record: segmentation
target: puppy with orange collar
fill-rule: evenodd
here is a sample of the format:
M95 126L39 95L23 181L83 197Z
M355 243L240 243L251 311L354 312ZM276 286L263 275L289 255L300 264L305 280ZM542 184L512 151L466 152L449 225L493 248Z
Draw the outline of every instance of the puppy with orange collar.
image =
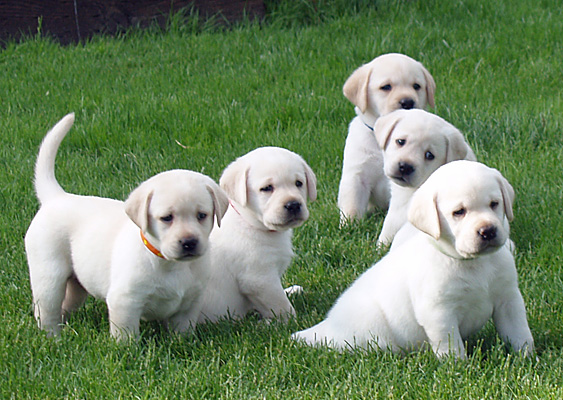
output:
M36 318L40 327L52 335L58 334L65 319L84 302L88 294L107 302L111 333L117 340L139 335L139 320L161 320L168 323L172 329L181 333L189 331L195 324L200 310L200 300L207 281L208 269L208 237L213 227L214 216L218 224L229 205L226 195L212 179L199 173L183 170L167 171L150 178L133 191L125 203L117 200L90 196L81 196L65 192L56 180L54 172L55 157L60 144L74 123L74 114L68 114L47 134L40 148L35 171L35 189L41 205L26 234L25 241Z

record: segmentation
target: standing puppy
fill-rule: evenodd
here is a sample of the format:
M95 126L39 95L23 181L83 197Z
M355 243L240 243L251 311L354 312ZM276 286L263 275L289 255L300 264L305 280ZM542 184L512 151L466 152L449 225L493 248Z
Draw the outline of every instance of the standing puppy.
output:
M350 219L363 217L366 212L374 207L387 209L390 197L388 180L383 173L383 160L380 147L374 137L373 130L376 119L397 109L406 109L434 107L435 82L431 75L422 64L405 55L392 53L383 55L360 67L348 78L343 88L344 95L354 104L357 115L349 125L349 131L344 150L342 174L338 196L338 204L341 214L341 225Z
M398 110L379 118L375 125L375 136L380 147L383 151L384 174L390 180L391 195L390 204L378 241L379 245L391 244L396 233L407 220L408 204L414 192L439 167L449 162L462 159L475 161L476 157L459 130L449 123L441 118L423 110Z
M60 333L62 321L84 302L88 293L107 302L112 336L118 339L138 336L140 319L166 321L174 331L186 332L196 323L200 308L200 299L206 283L209 259L207 254L208 240L215 215L218 224L229 203L226 195L214 181L199 173L183 170L167 171L150 178L133 191L125 203L111 199L65 193L56 180L54 172L55 157L60 144L74 122L74 114L68 114L47 134L40 148L35 171L35 187L41 206L28 229L25 240L36 317L41 328L54 335Z
M438 357L450 353L460 358L465 358L464 340L482 328L491 317L501 338L515 350L529 355L534 350L534 342L528 326L525 307L517 282L517 273L512 253L508 244L509 222L513 218L512 207L515 191L499 172L479 163L467 161L456 161L439 168L414 195L409 210L409 220L412 225L406 225L400 230L412 230L400 244L392 246L388 254L357 279L339 298L324 320L311 328L294 334L292 338L302 340L311 345L323 344L342 349L349 347L369 348L373 344L376 348L398 352L420 349L429 344Z
M220 180L221 187L228 193L230 205L220 228L213 231L210 238L211 244L212 269L209 284L204 298L200 321L215 321L222 317L242 317L252 310L258 311L263 318L280 317L284 319L295 313L282 286L281 277L288 267L293 256L292 245L292 229L302 225L308 218L307 200L316 200L316 178L312 170L300 156L286 149L274 147L263 147L252 151L233 162L225 169Z

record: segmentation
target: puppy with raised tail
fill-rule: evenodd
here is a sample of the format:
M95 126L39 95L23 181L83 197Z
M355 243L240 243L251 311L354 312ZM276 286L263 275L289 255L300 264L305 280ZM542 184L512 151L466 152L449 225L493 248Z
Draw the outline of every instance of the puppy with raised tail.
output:
M448 122L437 116L423 110L398 110L379 118L376 123L374 130L376 139L383 152L384 173L390 182L391 194L389 207L378 241L378 245L386 245L392 243L395 234L407 221L408 204L413 194L438 167L455 160L470 160L475 161L476 157L460 131Z
M204 296L200 321L214 321L226 317L241 318L254 309L265 319L276 317L285 319L296 313L282 286L281 278L292 260L292 229L302 225L309 217L307 200L314 201L317 195L315 174L302 157L286 149L274 147L263 147L254 150L239 158L227 167L220 178L220 184L230 198L230 206L219 229L215 229L210 236L211 246L212 269L208 287ZM299 290L299 287L291 287L290 291Z
M433 77L421 63L403 54L390 53L382 55L355 70L345 83L343 89L344 94L355 106L356 116L350 123L343 156L342 176L339 187L338 204L342 224L353 218L361 218L369 211L375 208L387 209L390 197L389 183L383 171L383 159L380 148L373 134L375 122L381 116L399 109L425 109L429 106L434 108L434 95L436 86Z
M35 169L35 189L41 205L26 234L25 241L36 318L40 327L52 335L59 334L64 320L84 302L88 294L107 302L111 333L117 340L138 336L140 319L165 321L176 332L188 332L195 324L199 315L201 295L207 282L208 256L208 238L213 226L214 216L219 223L229 203L226 195L214 181L206 176L192 171L176 170L161 173L144 182L132 192L125 203L111 199L71 194L65 192L56 180L54 172L55 157L60 144L74 122L74 114L69 114L53 127L41 145Z
M508 244L509 222L513 217L512 207L514 192L507 180L497 171L477 162L455 161L441 167L416 192L411 202L408 216L410 222L401 229L399 236L406 230L405 239L393 244L388 254L357 279L340 297L322 322L292 336L311 345L322 344L341 349L352 347L368 348L372 345L380 349L398 352L420 349L427 343L439 357L451 353L460 358L465 358L464 339L481 329L491 317L501 338L515 350L527 355L534 351L534 342L527 322L525 306L518 285L514 259Z

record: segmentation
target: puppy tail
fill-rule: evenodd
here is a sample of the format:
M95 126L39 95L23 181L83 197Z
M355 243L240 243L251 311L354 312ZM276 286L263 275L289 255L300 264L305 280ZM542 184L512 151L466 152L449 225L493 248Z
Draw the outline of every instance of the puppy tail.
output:
M58 122L47 134L43 140L40 148L35 167L35 191L41 204L56 196L65 193L63 189L57 181L55 175L55 160L59 146L66 135L72 126L75 118L74 113L70 113Z

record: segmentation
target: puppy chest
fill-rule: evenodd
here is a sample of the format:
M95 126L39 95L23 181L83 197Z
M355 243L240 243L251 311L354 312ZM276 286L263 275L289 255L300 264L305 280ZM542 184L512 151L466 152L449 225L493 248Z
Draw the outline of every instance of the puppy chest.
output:
M152 289L151 293L147 295L143 313L143 319L147 320L162 319L168 318L179 311L190 308L191 306L201 293L202 289L201 285L195 282L175 282L166 284L156 284Z
M493 304L489 301L469 301L461 307L458 307L458 312L459 329L463 338L466 338L481 329L491 317L493 312Z

